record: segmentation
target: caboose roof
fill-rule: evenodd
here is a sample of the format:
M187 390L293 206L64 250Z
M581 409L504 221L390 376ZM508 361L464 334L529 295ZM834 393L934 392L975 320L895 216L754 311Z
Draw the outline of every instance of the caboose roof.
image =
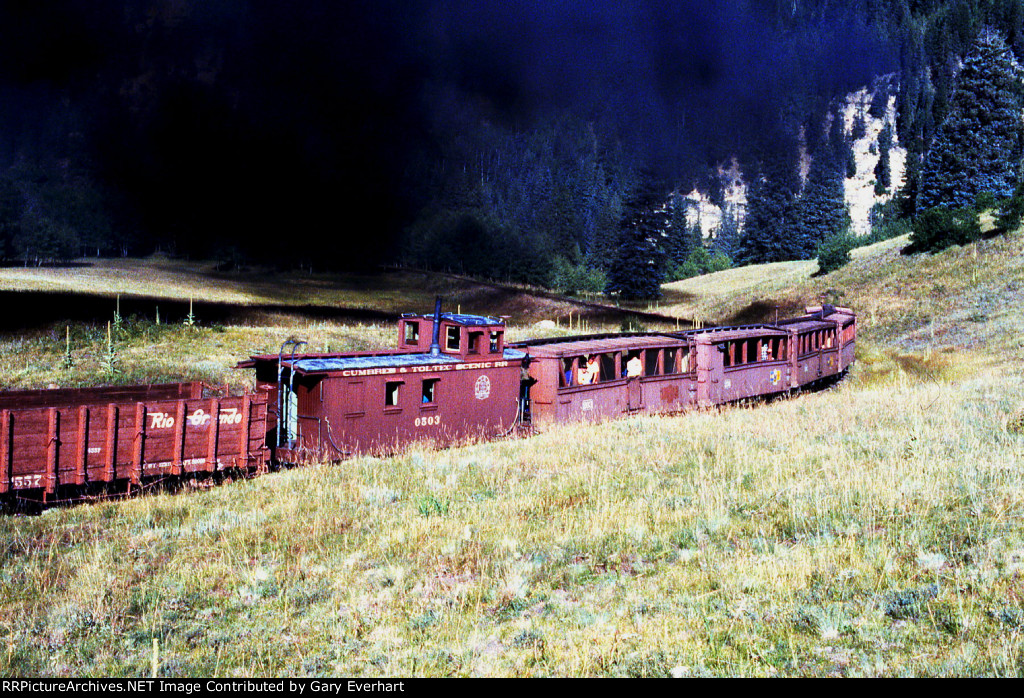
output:
M441 313L441 320L464 326L486 326L505 325L504 319L467 314ZM402 315L403 319L430 320L434 320L433 314L425 315L407 314L409 315Z
M285 365L292 365L296 373L309 374L329 373L341 371L383 368L401 368L417 366L444 365L467 363L465 359L444 354L434 355L427 353L414 353L412 354L399 354L341 357L304 357L293 362L285 361ZM523 352L506 348L502 359L508 361L520 361L527 355Z

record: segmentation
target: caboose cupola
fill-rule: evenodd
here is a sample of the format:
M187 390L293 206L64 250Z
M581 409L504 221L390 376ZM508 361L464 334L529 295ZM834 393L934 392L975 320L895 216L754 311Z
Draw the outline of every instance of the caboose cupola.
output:
M399 322L399 346L402 351L430 352L433 337L437 337L437 349L442 354L466 360L493 361L503 359L505 347L505 323L502 319L476 315L441 313L436 315L403 315Z

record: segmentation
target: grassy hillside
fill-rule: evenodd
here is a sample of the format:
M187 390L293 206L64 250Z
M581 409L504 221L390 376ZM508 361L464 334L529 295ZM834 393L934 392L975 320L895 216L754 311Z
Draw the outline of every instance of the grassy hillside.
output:
M188 301L263 307L277 310L284 315L301 307L365 310L392 316L407 312L432 312L437 294L444 298L446 312L461 308L467 312L505 316L520 324L529 324L545 319L562 318L588 310L573 299L558 299L526 289L474 281L467 278L437 273L395 270L363 274L276 272L257 268L228 272L218 271L213 264L170 259L159 255L145 259L87 259L69 267L0 267L0 291L40 291L110 298L115 296Z
M831 390L772 403L552 429L531 438L293 469L202 491L148 496L0 518L0 675L148 675L155 658L159 675L698 676L1003 676L1024 674L1024 376L1018 307L1007 301L1022 280L1019 234L932 256L899 256L897 242L866 249L852 266L818 279L786 267L786 278L761 277L751 268L673 286L676 312L727 318L832 298L857 308L862 322L857 364L848 379ZM388 330L324 327L312 328L341 342L385 342ZM245 343L267 329L224 327L182 353L202 351L208 340Z
M568 332L568 323L588 329L618 330L621 322L599 308L526 289L477 282L457 276L421 272L391 271L374 274L323 274L275 273L257 269L230 273L218 272L212 265L157 257L146 259L91 259L71 267L0 267L0 291L17 294L54 293L54 300L36 295L27 296L25 303L47 301L35 329L0 332L0 382L7 389L202 380L212 384L245 384L252 378L233 370L234 364L252 354L277 352L283 340L291 336L308 340L310 351L393 349L396 340L395 325L389 320L405 312L432 313L436 296L443 296L445 312L459 311L507 317L510 324L509 336L512 341L553 333L536 325L545 319L562 325L554 333ZM61 314L69 300L93 321L65 320ZM191 300L196 301L195 322L187 326L182 318ZM119 324L114 319L118 302L143 311L124 311ZM107 322L112 322L113 363L107 340ZM215 311L204 311L203 303L219 304ZM177 301L177 315L168 310L169 301ZM358 320L362 315L380 319L373 321Z

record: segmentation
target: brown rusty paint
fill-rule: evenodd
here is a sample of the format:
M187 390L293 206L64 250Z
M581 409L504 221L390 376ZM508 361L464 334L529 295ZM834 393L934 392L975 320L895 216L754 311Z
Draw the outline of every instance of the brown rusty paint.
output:
M75 441L75 447L76 469L74 483L78 485L85 485L88 481L88 463L89 423L90 415L88 406L83 405L78 408L78 419L76 427L77 433Z
M146 422L147 411L145 404L140 402L136 406L135 420L134 425L133 448L132 458L129 473L129 481L134 485L140 484L142 475L143 462L145 455L145 444Z
M12 421L13 415L9 409L0 410L0 493L6 493L12 488L12 451L11 442L13 433L12 426Z
M665 386L660 389L660 396L662 401L667 403L670 402L674 402L678 400L680 393L680 387L676 384L671 384Z
M262 467L270 454L263 444L264 426L267 414L265 396L261 394L209 400L192 404L205 412L199 414L193 409L196 425L189 425L186 400L135 403L131 418L120 413L130 406L113 403L93 406L77 405L0 411L0 492L35 490L46 500L66 486L98 482L120 482L136 486L146 478L174 473L193 472L221 467Z

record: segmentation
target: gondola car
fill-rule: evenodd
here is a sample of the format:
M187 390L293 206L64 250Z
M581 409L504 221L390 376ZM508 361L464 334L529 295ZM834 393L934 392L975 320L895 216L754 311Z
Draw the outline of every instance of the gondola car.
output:
M269 461L270 453L265 445L266 395L248 393L240 396L218 396L199 382L160 385L2 392L0 396L0 494L48 502L101 487L128 489L156 478L194 473L260 469Z

